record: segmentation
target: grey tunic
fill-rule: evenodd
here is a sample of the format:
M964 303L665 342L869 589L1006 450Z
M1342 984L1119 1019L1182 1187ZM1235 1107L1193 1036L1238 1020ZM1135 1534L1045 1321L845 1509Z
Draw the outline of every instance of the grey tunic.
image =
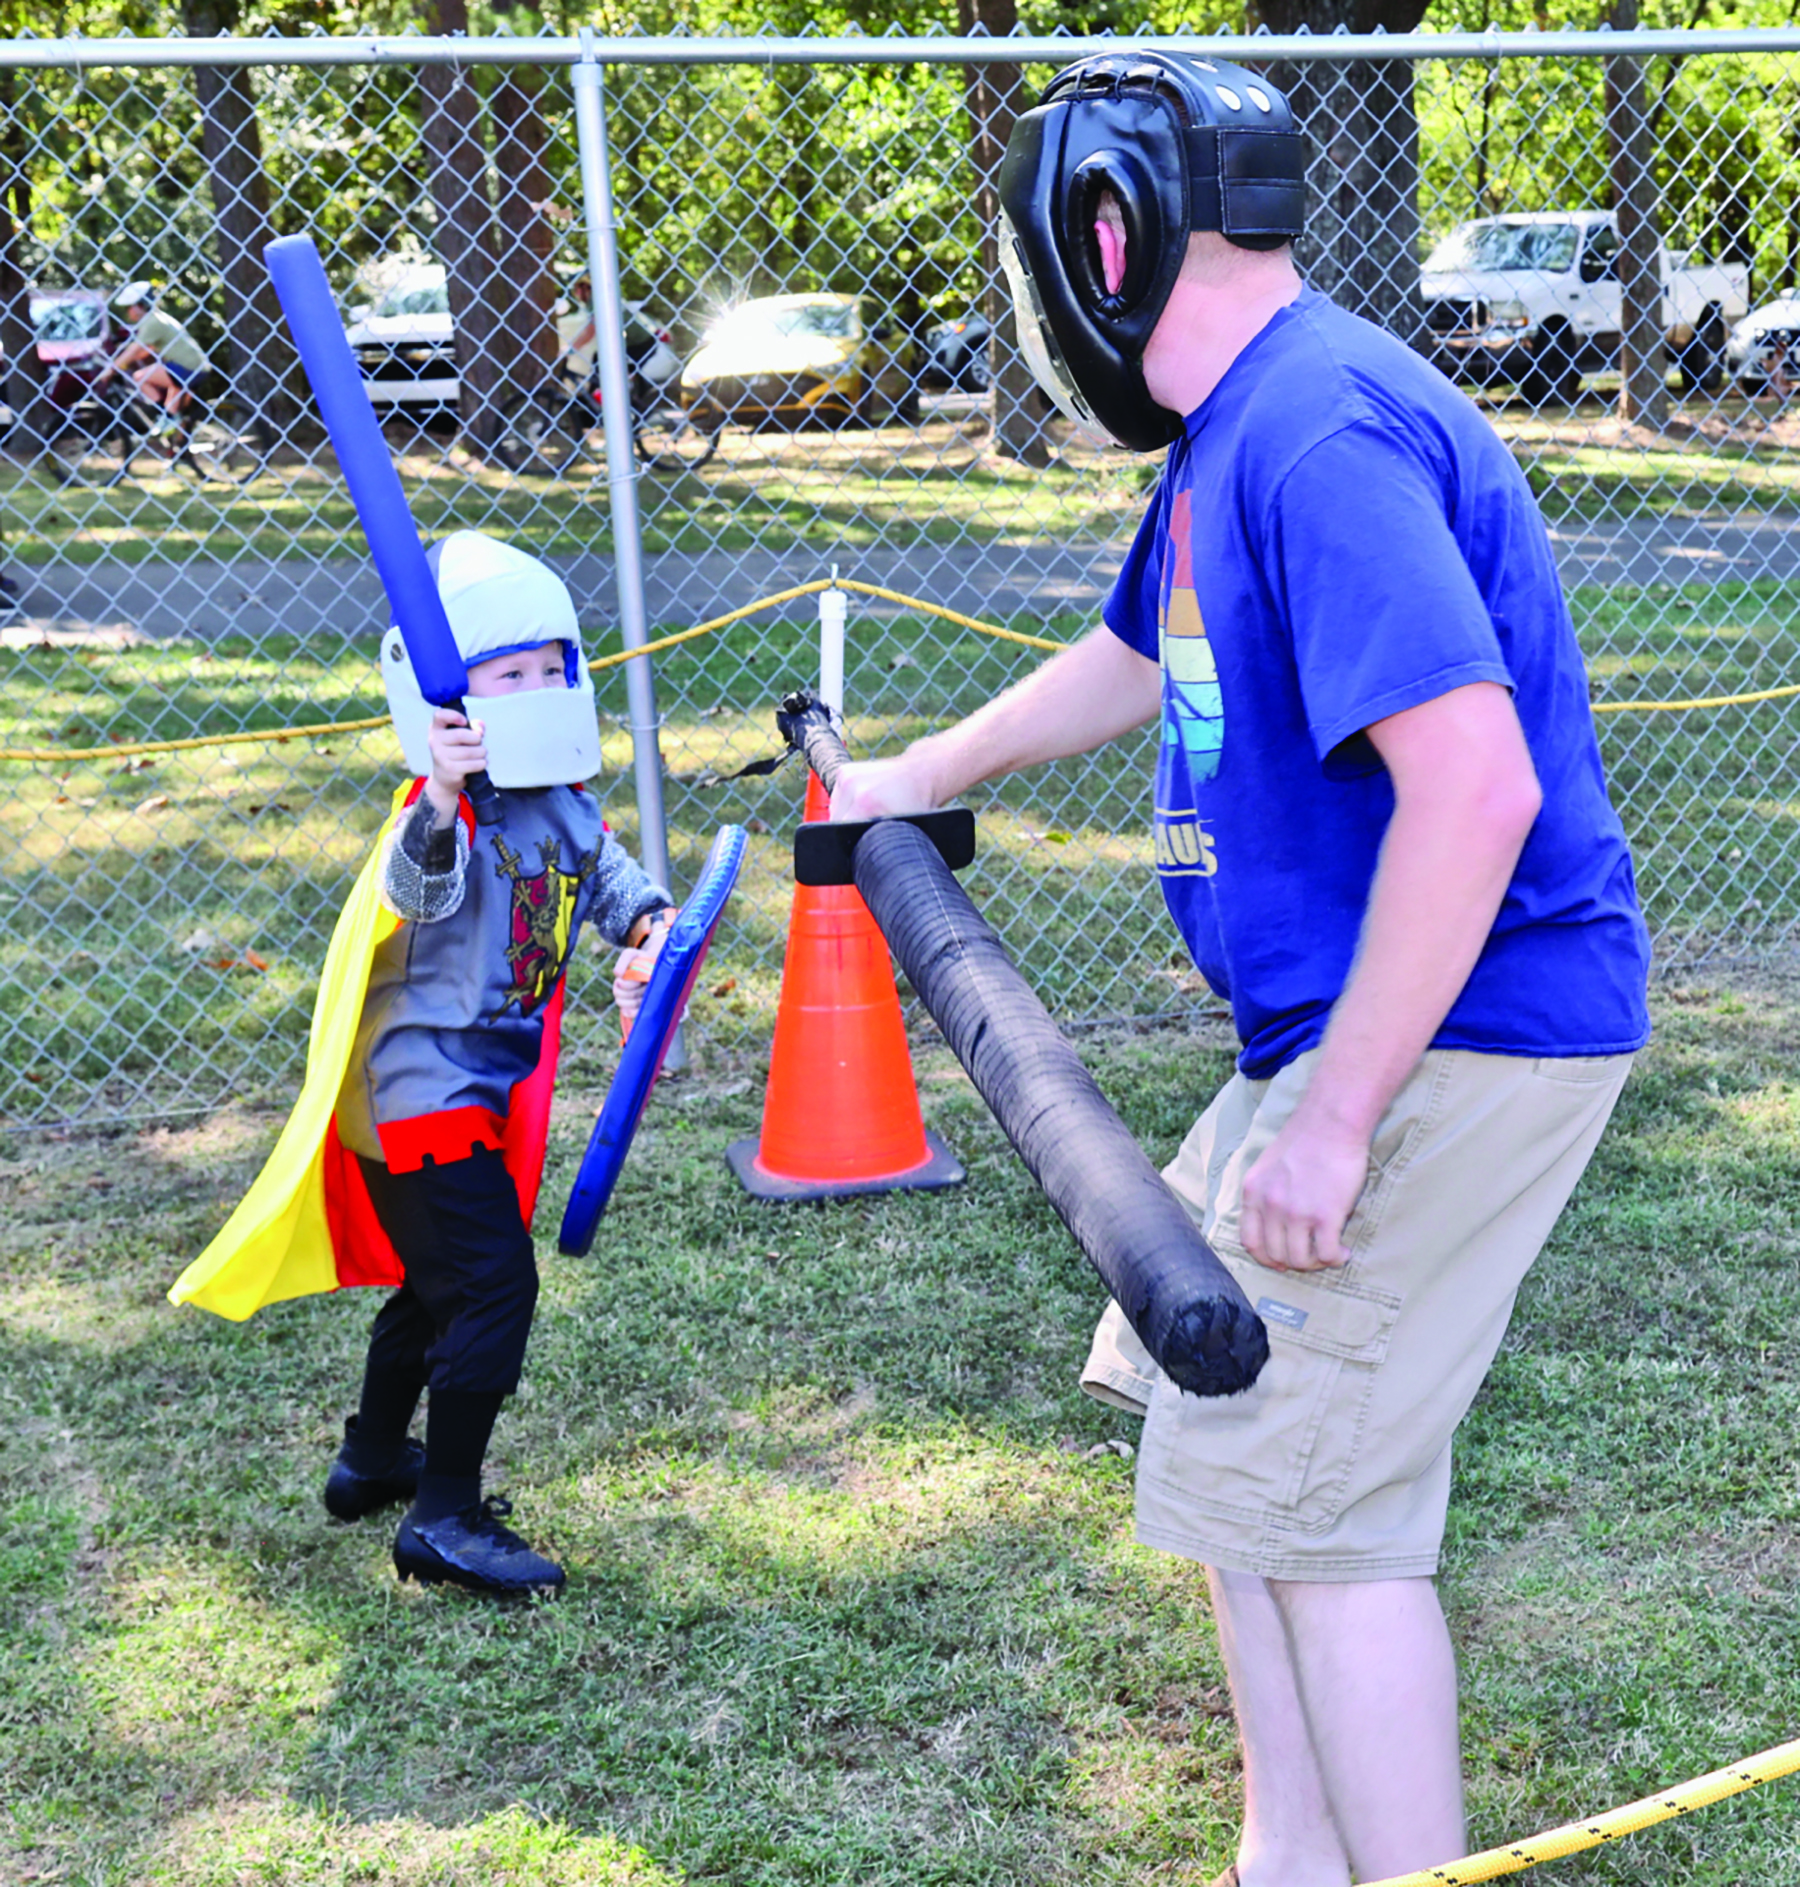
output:
M383 879L384 899L406 922L375 951L356 1042L337 1108L338 1136L355 1153L382 1158L380 1127L470 1106L505 1116L513 1086L535 1070L541 1053L544 1006L558 985L584 921L619 945L639 916L674 902L607 831L594 797L571 786L503 792L504 824L476 828L472 842L460 815L448 831L434 831L432 810L422 797L390 841Z

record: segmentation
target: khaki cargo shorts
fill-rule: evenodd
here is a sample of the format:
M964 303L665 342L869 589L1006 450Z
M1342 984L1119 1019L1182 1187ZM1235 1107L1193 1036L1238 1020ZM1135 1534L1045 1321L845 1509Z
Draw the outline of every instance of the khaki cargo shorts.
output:
M1102 1319L1081 1382L1092 1395L1146 1416L1136 1476L1136 1538L1212 1566L1286 1580L1339 1582L1434 1573L1447 1512L1452 1436L1498 1351L1518 1289L1591 1156L1630 1069L1631 1055L1541 1060L1437 1049L1425 1056L1383 1120L1372 1145L1370 1177L1345 1232L1346 1266L1300 1275L1259 1266L1237 1242L1243 1178L1298 1103L1318 1056L1313 1050L1265 1082L1234 1076L1191 1131L1164 1175L1266 1322L1272 1354L1255 1387L1239 1397L1203 1399L1178 1392L1151 1361L1114 1304Z

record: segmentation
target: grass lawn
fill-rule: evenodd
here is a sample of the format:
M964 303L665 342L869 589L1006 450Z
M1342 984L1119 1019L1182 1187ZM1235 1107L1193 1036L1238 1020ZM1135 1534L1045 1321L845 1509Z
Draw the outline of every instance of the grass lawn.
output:
M1130 1420L1083 1400L1073 1380L1102 1292L943 1051L918 1056L927 1113L971 1168L963 1192L771 1210L738 1194L721 1150L758 1121L759 1068L718 1050L660 1091L592 1256L577 1262L540 1245L545 1285L525 1388L498 1430L492 1478L572 1575L561 1604L509 1611L394 1584L383 1521L331 1526L317 1502L374 1301L358 1294L281 1305L240 1327L166 1306L163 1289L221 1222L274 1137L276 1115L233 1108L186 1127L0 1138L0 1334L7 1413L0 1450L0 1878L10 1883L632 1883L631 1887L1204 1882L1230 1857L1239 1789L1232 1723L1198 1569L1130 1543ZM1796 1735L1800 1665L1792 1592L1800 1566L1800 1292L1794 1173L1800 1150L1800 981L1665 988L1656 1043L1523 1300L1505 1351L1462 1436L1443 1590L1463 1665L1473 1841L1482 1846L1630 1799ZM1796 1887L1800 1791L1781 1783L1534 1877L1648 1887ZM1228 1058L1215 1024L1083 1038L1098 1079L1155 1157L1166 1158ZM570 1182L593 1080L576 1083L553 1133L547 1224Z
M934 420L920 427L830 434L727 431L717 458L700 470L646 474L638 488L645 551L840 548L1014 538L1103 541L1131 531L1156 464L1104 460L1076 441L1046 469L1026 468L988 452L986 433L960 420ZM353 509L334 462L282 452L265 472L241 486L201 482L185 471L73 484L0 460L0 502L9 514L11 551L25 562L182 561L192 557L312 559L361 553ZM414 518L427 538L459 528L494 530L537 552L611 551L611 503L605 458L577 459L556 477L517 473L466 454L452 436L390 426L389 437Z
M727 431L717 457L702 469L648 474L638 482L645 551L840 550L1026 539L1078 545L1128 542L1159 462L1093 452L1077 439L1061 439L1049 468L1031 469L993 454L983 415L931 414L921 426L837 433ZM1673 408L1671 426L1659 434L1620 425L1607 395L1540 413L1506 393L1481 395L1484 410L1525 468L1552 521L1694 511L1784 515L1800 507L1800 418L1733 394ZM0 460L0 502L9 520L9 553L25 563L260 558L287 560L341 556L356 539L353 509L331 460L285 451L247 485L202 484L185 472L64 484L49 471ZM388 433L414 516L428 537L459 527L496 530L539 552L610 551L610 497L604 458L578 459L556 477L516 473L466 454L454 435L391 425Z

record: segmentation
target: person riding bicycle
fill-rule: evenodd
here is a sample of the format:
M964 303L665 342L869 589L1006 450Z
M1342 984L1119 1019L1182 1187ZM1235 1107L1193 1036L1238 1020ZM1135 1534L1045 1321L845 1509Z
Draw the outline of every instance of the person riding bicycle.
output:
M576 372L584 376L592 368L595 357L596 333L592 309L591 282L585 274L572 283L569 290L570 308L556 319L558 354Z
M194 383L211 370L205 352L181 323L157 307L159 286L145 279L126 284L111 298L110 307L130 332L131 340L98 375L96 385L103 388L118 373L129 373L140 397L163 411L167 429L177 429L189 404Z
M569 287L569 306L555 321L559 359L575 374L584 377L594 370L597 351L597 337L591 279L583 273ZM655 389L646 365L666 338L628 305L623 310L623 335L628 371L637 385L633 395L634 401Z

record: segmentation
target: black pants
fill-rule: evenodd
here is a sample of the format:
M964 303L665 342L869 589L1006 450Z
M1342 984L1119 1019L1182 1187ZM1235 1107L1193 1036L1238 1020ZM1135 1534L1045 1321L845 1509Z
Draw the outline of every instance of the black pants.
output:
M511 1394L518 1383L539 1287L533 1245L522 1223L517 1189L499 1153L479 1147L467 1158L398 1175L379 1162L363 1158L361 1164L375 1210L406 1270L406 1281L376 1316L369 1347L370 1372L438 1390Z

